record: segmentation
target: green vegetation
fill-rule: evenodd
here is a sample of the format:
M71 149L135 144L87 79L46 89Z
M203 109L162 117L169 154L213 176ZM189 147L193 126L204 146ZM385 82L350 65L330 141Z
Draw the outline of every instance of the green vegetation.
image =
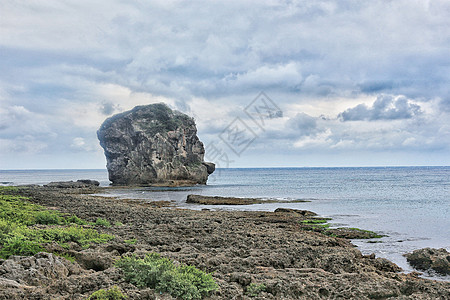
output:
M246 290L246 294L251 297L257 297L261 292L266 291L267 288L266 287L264 284L260 284L252 283L251 284L247 286Z
M0 258L7 258L12 255L33 255L43 250L43 244L55 242L63 247L67 247L67 243L74 242L86 249L92 243L103 243L114 238L113 236L105 234L101 234L94 229L81 227L88 223L75 216L65 216L59 212L54 210L50 210L30 202L24 197L17 196L8 194L17 191L17 188L4 187L0 187ZM34 227L37 224L46 225L38 228Z
M66 253L62 253L54 252L53 254L60 257L64 258L73 263L76 261L75 257L71 255Z
M113 287L107 290L101 289L93 293L88 299L89 300L122 300L127 298L121 291L117 286L113 286Z
M121 258L115 265L124 271L125 280L141 288L147 287L155 289L159 292L166 292L177 298L184 299L201 299L219 288L210 274L204 272L192 266L182 265L175 265L170 259L162 257L156 253L149 253L142 260L134 256Z
M127 244L132 245L137 243L137 239L133 238L133 239L125 240L123 241Z
M381 238L386 236L387 235L382 235L378 234L375 232L369 230L365 230L357 228L348 228L348 230L355 231L363 233L365 233L369 236L366 238Z
M329 218L313 218L300 221L304 230L313 231L319 232L332 237L337 237L351 239L365 239L380 238L384 236L368 230L364 230L357 228L347 228L343 227L339 228L330 228L330 224L327 223L328 220L332 220Z
M105 219L101 218L97 218L95 224L96 225L107 227L110 227L111 225L109 221Z
M322 219L312 219L302 220L301 223L309 225L314 224L323 224L328 222L326 221L331 219L327 218L324 218Z

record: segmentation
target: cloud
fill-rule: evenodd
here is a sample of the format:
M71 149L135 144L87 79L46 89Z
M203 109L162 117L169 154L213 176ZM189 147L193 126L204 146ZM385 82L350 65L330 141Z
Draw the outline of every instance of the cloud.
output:
M403 96L379 95L371 108L364 104L360 104L353 108L348 109L337 116L344 121L350 121L367 120L371 121L382 120L388 120L409 119L419 115L422 113L420 106L414 103Z
M106 116L112 115L115 111L117 111L118 108L119 107L112 102L108 101L103 101L100 106L100 108L99 108L101 113Z
M296 135L299 136L304 136L302 135L308 136L313 134L317 132L318 131L316 118L310 116L304 113L297 113L294 117L289 119L286 123L286 128L289 130L295 131Z

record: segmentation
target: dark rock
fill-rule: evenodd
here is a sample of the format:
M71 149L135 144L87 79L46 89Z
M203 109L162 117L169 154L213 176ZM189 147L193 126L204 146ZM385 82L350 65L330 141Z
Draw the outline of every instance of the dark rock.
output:
M98 186L101 184L98 181L94 180L87 179L83 179L81 180L77 180L77 182L79 182L89 185Z
M445 275L450 274L450 254L447 250L443 248L439 249L427 248L423 248L404 255L411 266L419 270L433 270L441 274Z
M253 198L245 198L227 197L213 196L209 196L195 195L191 194L187 196L186 202L189 203L193 203L207 205L248 205L252 204L261 203L261 199Z
M313 212L305 210L292 209L286 208L278 208L273 212L280 213L287 213L298 214L304 216L317 216L317 214Z
M72 251L68 253L74 256L77 262L84 268L89 270L102 271L107 269L112 266L114 261L114 257L108 253L101 252L92 250L93 249L89 249L79 252Z
M76 182L72 181L65 181L51 182L43 186L46 186L44 187L59 188L86 188L90 187L99 186L100 184L98 181L94 180L77 180Z
M208 174L212 174L215 170L215 164L210 162L203 162L203 166L204 164L207 168L207 170Z
M170 186L200 184L205 184L210 173L214 171L214 164L204 162L204 148L203 144L196 135L197 131L193 118L177 111L172 111L166 104L161 103L144 106L138 106L131 110L108 118L101 126L97 133L101 145L104 149L110 181L115 185L166 185Z
M224 197L218 196L211 196L195 195L191 194L187 196L186 203L193 203L205 205L248 205L266 203L286 203L303 202L303 200L295 200L291 201L271 199L251 198Z

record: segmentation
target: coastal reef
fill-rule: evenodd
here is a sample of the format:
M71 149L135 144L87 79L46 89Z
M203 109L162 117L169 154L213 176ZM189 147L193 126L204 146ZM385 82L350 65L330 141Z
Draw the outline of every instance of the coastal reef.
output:
M182 113L171 109L163 103L142 106L138 106L131 110L113 116L105 120L97 132L98 138L106 156L109 179L114 185L150 185L173 186L200 184L206 184L209 175L214 171L215 167L213 163L204 162L204 146L197 136L197 131L194 119Z
M398 266L388 260L370 255L364 255L346 239L326 235L306 228L322 222L311 211L280 209L275 212L241 211L199 211L152 206L145 202L132 202L114 198L106 198L85 193L86 189L71 188L28 187L7 191L16 199L26 199L29 207L36 205L59 211L63 220L68 220L69 216L76 216L88 224L76 228L114 237L97 241L89 241L80 244L78 240L73 241L41 244L45 251L30 255L14 255L0 259L0 299L88 299L182 299L413 299L450 299L450 282L437 281L420 278L417 272L403 274ZM18 230L36 232L56 230L63 225L45 225L33 221L34 225ZM96 187L97 194L102 188ZM108 294L109 298L100 297ZM70 217L72 223L75 217Z

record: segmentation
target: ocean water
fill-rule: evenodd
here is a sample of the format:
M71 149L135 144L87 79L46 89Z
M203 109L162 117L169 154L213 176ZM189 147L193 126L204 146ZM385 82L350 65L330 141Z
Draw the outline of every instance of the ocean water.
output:
M345 226L371 230L388 235L375 243L365 240L352 240L364 254L374 253L379 257L384 257L396 263L406 271L413 271L402 254L424 247L443 248L450 250L450 167L367 167L363 168L269 168L247 169L218 169L208 181L208 185L176 188L150 188L110 189L106 195L114 197L138 199L144 201L173 200L178 206L193 209L209 208L215 210L251 210L272 211L279 207L311 210L322 216L333 218L330 222L335 227ZM0 181L9 184L40 184L58 180L96 179L105 187L109 183L106 170L59 170L55 171L0 171ZM310 200L303 203L276 203L241 206L203 206L184 203L188 194L219 196L252 197L288 200ZM424 276L444 280L450 280L450 276L426 275Z

